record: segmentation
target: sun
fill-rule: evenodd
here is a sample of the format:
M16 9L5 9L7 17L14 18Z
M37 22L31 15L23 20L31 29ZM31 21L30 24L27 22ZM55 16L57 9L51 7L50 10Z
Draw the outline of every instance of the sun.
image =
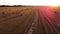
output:
M44 4L55 7L57 6L60 6L60 0L49 0Z

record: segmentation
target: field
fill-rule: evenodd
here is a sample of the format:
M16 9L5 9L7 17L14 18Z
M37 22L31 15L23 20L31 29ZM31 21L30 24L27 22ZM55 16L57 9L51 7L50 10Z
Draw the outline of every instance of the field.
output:
M56 7L44 6L22 6L24 7L18 6L14 6L10 7L12 6L8 7L4 6L5 7L0 7L0 34L60 34L60 7Z
M33 21L31 20L33 17L33 13L35 10L35 8L31 7L0 7L0 34L17 34L21 33L19 34L25 33L23 31L27 28L28 29L30 27L28 26L30 21Z

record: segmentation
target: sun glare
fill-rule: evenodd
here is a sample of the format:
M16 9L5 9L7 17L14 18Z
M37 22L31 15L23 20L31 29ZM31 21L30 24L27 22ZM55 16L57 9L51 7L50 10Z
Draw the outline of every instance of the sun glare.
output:
M42 1L45 3L41 3L44 5L53 6L53 7L60 6L60 0L45 0L47 1Z
M52 7L60 6L60 0L12 0L14 1L10 0L6 0L8 1L4 0L5 1L2 0L0 1L0 5L25 5L29 6L27 5L31 6L29 5L34 6L42 6L40 5L46 6L44 5L49 6L54 6Z

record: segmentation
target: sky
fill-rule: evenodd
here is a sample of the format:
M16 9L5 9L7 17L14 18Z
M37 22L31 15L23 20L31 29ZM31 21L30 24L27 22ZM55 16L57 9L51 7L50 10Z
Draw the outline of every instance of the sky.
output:
M0 0L0 5L27 5L38 6L44 5L55 6L60 5L60 0Z

